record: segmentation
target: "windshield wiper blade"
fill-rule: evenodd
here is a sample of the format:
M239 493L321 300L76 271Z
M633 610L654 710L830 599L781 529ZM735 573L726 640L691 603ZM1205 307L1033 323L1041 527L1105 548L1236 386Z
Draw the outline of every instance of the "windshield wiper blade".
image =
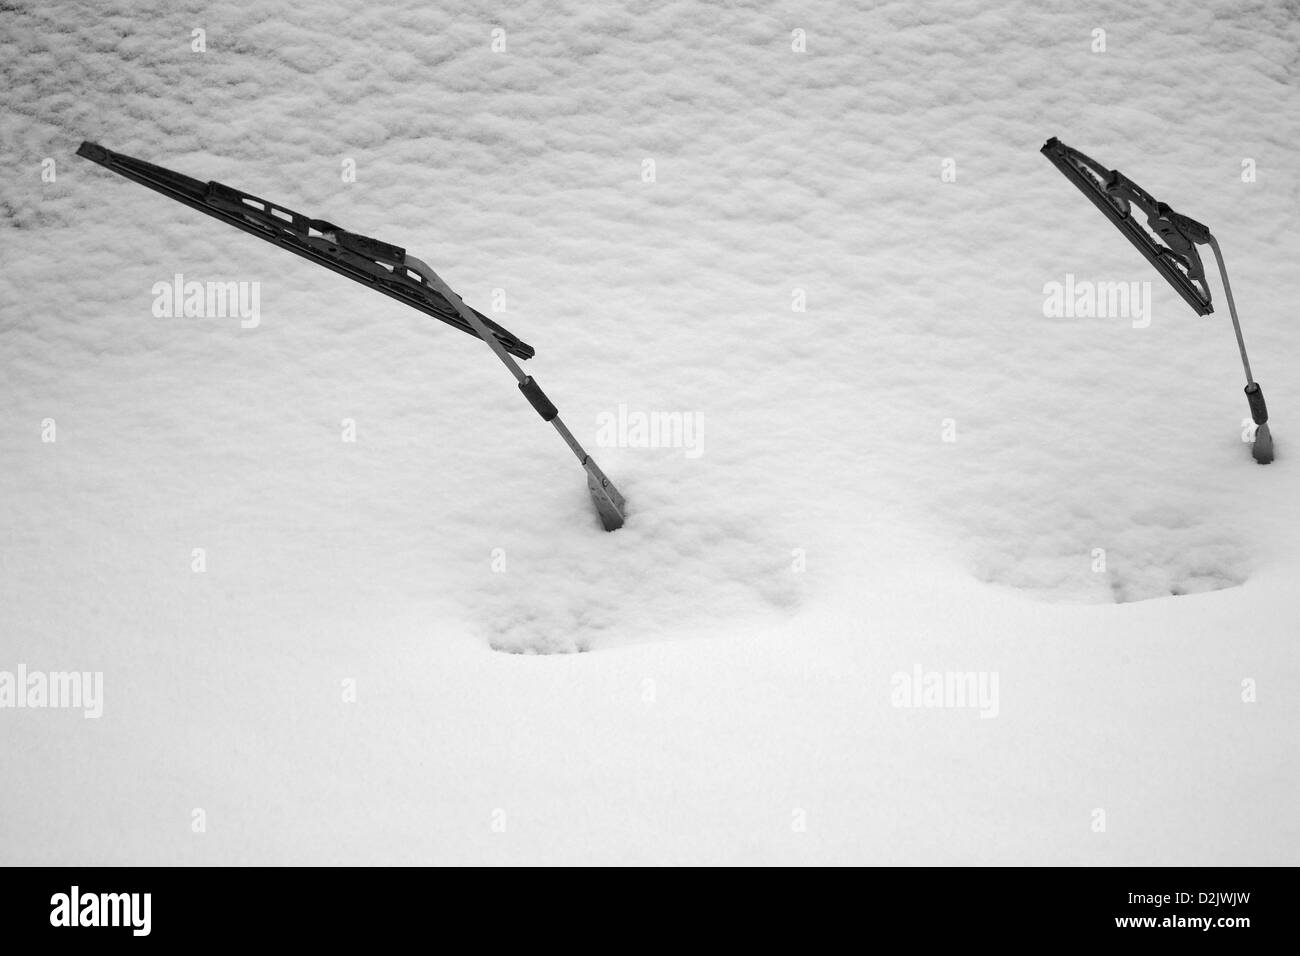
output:
M1202 262L1194 244L1209 242L1210 233L1207 227L1196 221L1173 211L1167 204L1157 201L1138 185L1116 170L1108 169L1086 155L1062 143L1053 136L1040 150L1129 240L1200 316L1214 312ZM1142 226L1132 215L1131 206L1136 206L1146 215L1147 227Z
M476 337L480 335L461 313L460 308L428 283L421 273L408 267L404 248L343 229L324 220L314 219L216 181L204 182L178 172L85 141L76 153L115 173L358 282ZM533 358L535 349L475 309L473 313L490 330L508 353L522 359Z

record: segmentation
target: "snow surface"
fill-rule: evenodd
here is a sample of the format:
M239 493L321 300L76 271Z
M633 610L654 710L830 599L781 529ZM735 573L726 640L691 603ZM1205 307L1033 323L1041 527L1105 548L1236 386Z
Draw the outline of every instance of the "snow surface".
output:
M134 4L64 1L0 9L4 101L0 188L0 667L104 672L104 714L0 709L0 863L1296 863L1298 500L1289 443L1300 431L1297 354L1300 14L1273 4L823 3L454 4L176 3L143 16ZM81 139L245 190L407 248L539 352L527 365L631 504L626 528L602 534L577 465L480 342L75 158ZM1242 440L1243 382L1226 312L1199 319L1037 151L1051 134L1117 168L1220 236L1277 441L1278 461L1260 468ZM180 272L188 279L261 282L261 320L153 318L151 286ZM1152 282L1153 320L1043 317L1045 283L1078 280ZM998 673L998 712L894 707L894 674L923 670ZM703 422L702 450L596 446L598 416L618 409L689 413Z

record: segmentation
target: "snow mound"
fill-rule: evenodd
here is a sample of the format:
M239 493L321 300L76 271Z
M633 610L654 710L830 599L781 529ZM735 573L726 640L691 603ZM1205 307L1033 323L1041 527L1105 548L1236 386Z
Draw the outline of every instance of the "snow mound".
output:
M742 512L721 513L689 501L674 501L665 489L628 482L629 516L625 527L609 535L592 534L589 546L549 550L530 541L500 556L497 572L483 576L466 601L493 649L514 653L570 653L664 638L680 631L690 631L722 618L733 620L766 613L794 611L803 603L802 575L793 570L795 560L775 529L760 516Z

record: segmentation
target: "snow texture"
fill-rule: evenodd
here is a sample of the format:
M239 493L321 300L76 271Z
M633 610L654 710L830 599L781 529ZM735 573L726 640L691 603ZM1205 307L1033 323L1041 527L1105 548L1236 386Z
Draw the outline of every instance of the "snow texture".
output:
M1300 16L1293 4L761 3L173 3L145 14L133 3L61 1L0 6L0 161L0 667L104 672L104 713L0 709L0 863L885 863L1296 864L1299 512L1291 444L1298 437ZM601 533L578 465L480 342L76 158L83 138L409 248L473 304L538 348L528 368L630 503L626 528ZM1279 457L1258 467L1243 439L1244 380L1215 274L1216 314L1198 318L1037 150L1056 134L1212 228L1223 244L1253 362L1268 399ZM185 280L260 282L260 320L154 317L153 285ZM916 669L998 674L998 711L897 707L897 676ZM1046 284L1150 281L1151 320L1044 316ZM696 448L604 446L599 423L620 408L697 422Z

